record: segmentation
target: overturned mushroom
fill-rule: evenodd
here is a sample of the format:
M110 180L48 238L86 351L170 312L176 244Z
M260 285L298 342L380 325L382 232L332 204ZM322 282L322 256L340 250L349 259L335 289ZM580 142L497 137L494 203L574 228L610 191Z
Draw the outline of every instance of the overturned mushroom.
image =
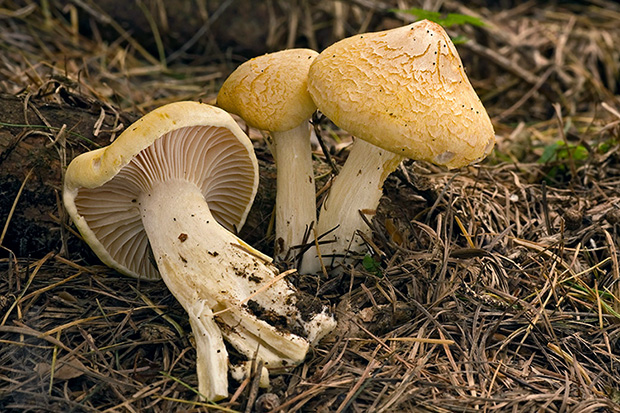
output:
M363 243L355 235L355 231L370 232L360 215L360 211L373 211L378 206L385 178L406 158L426 161L451 168L461 167L483 159L492 149L495 139L491 121L466 75L456 48L441 26L426 20L402 27L381 32L362 34L339 41L321 52L311 65L308 76L308 89L318 108L337 125L351 133L357 138L341 171L334 181L320 212L317 230L319 234L329 233L325 240L331 241L320 249L328 264L336 265L342 262L345 253L362 251ZM310 250L303 258L300 272L317 272L320 268L316 250Z
M243 224L257 190L258 167L251 143L229 114L218 108L194 102L179 102L164 106L144 116L132 125L109 146L76 157L67 169L64 185L63 199L68 212L84 238L104 263L124 274L144 279L162 279L188 314L196 343L199 390L207 399L216 400L228 396L228 359L223 337L248 358L256 356L268 368L298 364L305 358L310 343L326 334L333 326L334 320L324 312L313 316L301 314L296 305L296 291L279 274L268 258L231 233ZM276 324L260 315L275 314Z
M276 216L276 255L283 260L291 256L291 247L300 245L309 228L316 220L315 186L311 152L309 119L316 109L315 105L307 90L307 76L310 65L318 53L309 49L289 49L256 57L240 65L223 84L217 98L217 105L242 117L250 126L271 132L272 141L270 146L273 153L277 169Z

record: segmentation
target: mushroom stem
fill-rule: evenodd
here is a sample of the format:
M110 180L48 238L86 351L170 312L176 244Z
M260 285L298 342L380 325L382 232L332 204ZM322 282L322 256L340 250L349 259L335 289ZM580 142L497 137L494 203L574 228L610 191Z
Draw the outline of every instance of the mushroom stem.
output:
M280 132L272 132L273 138L272 150L276 161L277 175L276 216L276 234L275 255L282 260L287 260L291 255L291 248L302 244L304 240L304 235L312 223L316 221L315 187L310 138L310 123L306 121L291 130Z
M179 179L172 179L154 184L137 198L137 202L144 228L148 236L154 258L162 278L169 289L189 314L198 352L199 390L210 400L227 396L226 371L222 366L226 353L222 346L221 334L243 353L249 357L257 356L267 367L298 364L305 358L309 345L307 340L290 332L287 328L300 322L301 316L295 306L294 291L285 280L274 281L278 271L256 251L225 229L214 219L202 193L195 184ZM250 297L254 308L259 308L263 314L277 314L271 318L279 322L277 327L258 317L246 302ZM269 282L270 287L251 296Z
M223 399L228 396L228 382L227 378L228 366L228 355L221 332L214 319L212 310L205 304L204 300L196 300L193 305L187 305L185 308L189 316L190 323L194 336L197 356L196 367L199 385L199 391L206 399L215 401Z
M366 235L371 236L371 228L365 223L360 214L369 215L374 214L382 196L383 184L388 175L393 172L404 158L391 152L380 148L361 139L357 139L352 145L348 158L340 172L333 182L328 195L321 207L317 228L318 236L329 233L321 239L320 253L324 266L330 268L352 262L355 254L362 251L364 243L362 238L355 233L359 231ZM316 248L311 248L304 255L300 268L300 273L316 273L322 269L317 254Z

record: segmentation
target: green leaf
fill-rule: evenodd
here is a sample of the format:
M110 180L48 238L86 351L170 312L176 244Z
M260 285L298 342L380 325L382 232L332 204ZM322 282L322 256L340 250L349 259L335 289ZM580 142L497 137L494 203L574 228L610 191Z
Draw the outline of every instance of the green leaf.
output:
M583 161L587 159L589 155L588 149L582 145L571 145L573 144L566 145L566 143L562 141L557 141L545 147L543 153L538 160L538 163L545 163L558 160L566 160L571 158L575 161Z
M561 141L559 141L546 146L545 148L542 155L540 157L537 162L543 164L551 161L557 159L557 154L560 147L565 144Z
M472 16L461 14L449 13L443 21L442 23L437 22L446 27L451 27L455 25L466 25L468 24L473 26L480 27L485 26L485 24L480 18Z
M381 275L381 272L380 263L374 259L374 258L369 255L365 255L362 262L363 267L368 271L373 273L376 275Z
M448 28L457 25L471 25L479 27L481 26L485 26L485 23L478 17L455 13L449 13L444 17L438 12L430 11L418 8L402 9L390 9L391 12L401 12L416 16L420 20L429 20Z
M575 147L571 149L573 149L573 153L572 155L574 160L581 161L585 160L588 158L589 154L588 150L582 145L578 145Z
M402 9L404 10L396 9L390 9L389 11L394 13L398 12L402 12L408 14L414 15L420 20L426 19L435 22L439 24L439 20L441 20L441 15L439 12L435 12L417 8L411 8L409 9Z

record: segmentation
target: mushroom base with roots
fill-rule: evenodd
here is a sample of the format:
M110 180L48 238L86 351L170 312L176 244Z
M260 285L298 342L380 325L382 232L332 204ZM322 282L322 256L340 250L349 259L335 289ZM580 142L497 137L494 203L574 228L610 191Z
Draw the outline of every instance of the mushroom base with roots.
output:
M156 263L163 280L189 315L198 353L199 390L207 399L216 400L227 396L227 356L221 335L247 357L262 360L267 369L299 364L305 357L311 340L320 338L332 328L329 322L331 318L320 314L314 323L305 324L295 304L295 292L285 280L277 279L277 270L265 260L263 255L223 228L213 217L200 189L194 184L178 179L155 184L138 198L137 202ZM259 307L263 315L267 314L272 324L260 319L250 308ZM308 340L291 332L296 330L308 335ZM251 307L246 305L251 301L255 304Z
M321 207L316 231L320 239L319 254L314 246L304 254L299 271L304 274L315 273L321 271L321 263L332 272L342 271L343 266L353 262L364 248L364 241L358 232L371 237L371 228L365 223L360 214L376 211L382 194L383 184L388 175L394 171L405 158L380 148L358 138L353 144L348 158L340 172L333 182L328 195Z

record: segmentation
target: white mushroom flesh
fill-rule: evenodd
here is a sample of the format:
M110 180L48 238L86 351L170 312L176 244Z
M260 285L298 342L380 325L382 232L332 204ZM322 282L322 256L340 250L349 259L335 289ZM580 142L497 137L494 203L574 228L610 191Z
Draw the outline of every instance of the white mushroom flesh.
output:
M300 249L293 249L303 244L305 236L316 221L315 184L311 152L310 135L310 124L306 121L295 128L285 132L272 132L273 138L272 150L276 160L277 169L276 214L276 232L275 255L281 259L289 261L299 253Z

